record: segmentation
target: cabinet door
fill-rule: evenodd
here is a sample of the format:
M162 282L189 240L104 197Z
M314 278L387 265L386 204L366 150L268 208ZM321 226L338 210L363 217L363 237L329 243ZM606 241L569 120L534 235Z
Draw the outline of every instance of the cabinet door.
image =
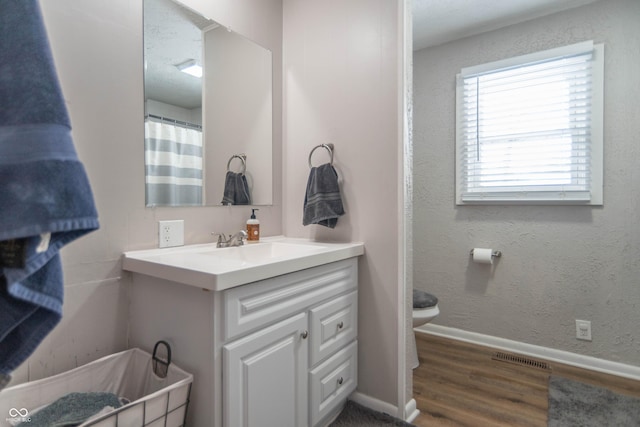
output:
M224 425L228 427L298 427L307 425L307 381L308 359L307 326L308 322L306 313L301 313L276 324L225 345L223 349L223 389Z

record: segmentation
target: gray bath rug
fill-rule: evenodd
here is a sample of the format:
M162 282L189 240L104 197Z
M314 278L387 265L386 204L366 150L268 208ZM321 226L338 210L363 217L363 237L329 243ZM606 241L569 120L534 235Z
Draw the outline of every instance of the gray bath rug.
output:
M343 410L333 423L329 427L416 427L412 425L387 414L375 411L358 404L350 400L348 400Z
M618 426L627 427L640 426L640 399L618 394L606 389L555 376L551 376L549 380L549 398L548 427L587 427Z

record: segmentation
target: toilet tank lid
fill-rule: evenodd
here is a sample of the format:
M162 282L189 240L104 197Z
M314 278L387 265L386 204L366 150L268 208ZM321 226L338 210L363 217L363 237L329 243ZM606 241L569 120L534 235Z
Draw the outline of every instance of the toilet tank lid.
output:
M438 301L437 297L424 291L413 289L413 308L428 308L437 305Z

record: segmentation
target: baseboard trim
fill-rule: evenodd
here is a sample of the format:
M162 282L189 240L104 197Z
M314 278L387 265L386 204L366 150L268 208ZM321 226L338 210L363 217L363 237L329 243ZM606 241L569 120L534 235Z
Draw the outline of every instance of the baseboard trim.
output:
M351 394L349 398L355 402L361 405L379 412L385 413L392 416L397 417L398 411L398 407L391 404L372 397L356 391Z
M417 418L420 413L420 412L417 408L417 404L416 400L412 398L406 405L405 408L406 422L411 423Z
M397 418L402 418L403 414L399 414L398 407L391 404L369 396L355 390L348 398L357 403L370 409L390 415ZM417 408L416 400L412 398L405 406L405 410L404 414L407 414L405 421L409 423L416 419L420 412Z
M434 324L427 324L414 329L414 331L475 344L504 350L520 354L544 359L550 361L618 376L635 380L640 380L640 367L564 351L520 342L458 329Z

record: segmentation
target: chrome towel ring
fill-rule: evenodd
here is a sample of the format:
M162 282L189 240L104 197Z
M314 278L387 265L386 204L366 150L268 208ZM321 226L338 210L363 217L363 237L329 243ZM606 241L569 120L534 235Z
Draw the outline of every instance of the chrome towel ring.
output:
M227 164L227 172L231 171L230 170L230 165L233 159L236 158L240 159L242 163L242 170L238 173L244 174L246 171L246 154L236 154L232 155Z
M311 161L312 156L315 150L319 148L324 148L329 152L330 158L330 163L332 166L333 162L333 156L334 146L331 142L327 144L321 144L314 147L311 151L308 159L309 167L311 168L313 167Z

